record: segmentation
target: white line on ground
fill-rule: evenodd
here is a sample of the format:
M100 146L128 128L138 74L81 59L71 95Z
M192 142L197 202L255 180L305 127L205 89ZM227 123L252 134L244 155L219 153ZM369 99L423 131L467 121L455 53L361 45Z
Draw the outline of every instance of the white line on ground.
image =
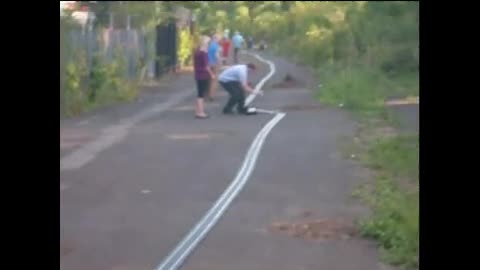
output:
M268 110L264 109L256 108L256 111L260 113L275 114L279 113L279 111Z
M164 260L156 269L159 270L175 270L182 265L182 264L192 251L218 221L225 211L247 182L254 168L261 149L266 138L275 125L286 115L285 113L262 110L264 112L276 114L262 129L257 135L250 147L247 153L243 163L235 178L230 185L205 215L187 235ZM258 84L255 90L258 91L267 79L271 77L275 71L275 67L273 63L257 56L260 61L268 62L271 69L270 73ZM251 94L249 103L251 103L256 96Z
M88 119L84 120L78 123L78 126L80 126L88 124L91 120L92 119Z
M258 93L261 89L266 81L271 78L276 71L275 66L272 62L265 59L255 54L249 52L245 52L245 53L253 56L259 60L263 62L268 64L270 68L270 72L255 86L254 92L247 97L245 101L245 106L247 106L251 104L256 97Z
M78 149L60 159L60 171L74 170L82 167L91 161L101 152L121 141L127 136L130 129L139 122L155 114L163 112L167 110L171 107L179 103L186 98L192 95L195 91L189 90L174 95L170 99L163 103L157 104L140 112L132 117L126 119L120 124L110 126L102 130L100 137L82 146Z
M284 113L280 113L270 120L256 137L249 150L245 158L244 162L235 179L207 213L196 225L182 241L176 247L157 269L158 270L175 270L182 264L192 251L218 221L231 203L245 185L255 166L259 153L268 134L273 128L285 115Z

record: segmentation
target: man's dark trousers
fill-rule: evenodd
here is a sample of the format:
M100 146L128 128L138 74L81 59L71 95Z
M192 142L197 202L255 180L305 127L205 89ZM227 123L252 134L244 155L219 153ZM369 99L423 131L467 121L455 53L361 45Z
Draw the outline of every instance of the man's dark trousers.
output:
M223 82L219 81L220 85L229 93L230 97L228 101L223 110L224 113L232 113L232 111L235 105L236 105L237 109L237 112L242 114L246 114L245 101L245 97L243 88L240 82L236 81L227 82Z

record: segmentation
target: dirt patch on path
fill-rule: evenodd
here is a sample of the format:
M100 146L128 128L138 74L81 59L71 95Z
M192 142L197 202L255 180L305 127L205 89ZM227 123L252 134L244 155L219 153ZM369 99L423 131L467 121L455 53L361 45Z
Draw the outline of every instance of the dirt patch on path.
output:
M296 79L294 76L289 73L287 73L283 78L281 82L273 83L270 88L275 89L283 89L287 88L294 89L301 89L306 87L306 84L300 80Z
M353 223L339 218L322 218L324 219L309 220L290 222L275 222L270 225L267 230L270 232L285 234L291 237L298 238L305 240L347 240L357 235L357 232Z

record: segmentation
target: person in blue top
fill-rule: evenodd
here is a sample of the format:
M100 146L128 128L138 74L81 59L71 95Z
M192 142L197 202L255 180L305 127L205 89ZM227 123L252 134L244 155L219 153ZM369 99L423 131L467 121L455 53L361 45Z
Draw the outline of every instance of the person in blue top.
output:
M218 34L214 34L208 48L208 60L210 68L216 78L216 76L220 60L220 56L221 48L219 42L219 36ZM214 98L216 93L216 82L214 79L210 80L209 91L209 99L211 102Z
M234 63L237 64L238 62L238 53L242 46L244 41L243 37L242 37L238 31L237 30L232 38L232 41L234 49Z

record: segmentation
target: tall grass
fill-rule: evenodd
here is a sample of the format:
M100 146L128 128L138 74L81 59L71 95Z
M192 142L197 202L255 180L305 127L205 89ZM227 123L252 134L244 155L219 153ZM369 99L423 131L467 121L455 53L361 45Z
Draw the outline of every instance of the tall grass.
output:
M336 68L329 72L325 72L325 77L323 75L322 86L318 93L320 100L327 104L335 105L342 104L345 108L359 113L377 111L381 109L385 98L385 90L383 87L386 82L381 82L381 79L375 71L359 67L351 67L343 69Z
M414 269L418 268L419 262L419 198L418 191L410 191L400 190L392 180L386 177L379 177L373 193L364 194L363 197L370 197L369 204L373 210L372 216L359 221L360 230L363 235L378 240L381 248L381 254L385 261L395 265L405 266L408 269Z
M419 235L419 199L418 176L418 135L411 135L407 136L397 136L387 139L377 140L370 146L366 157L366 164L379 173L373 191L368 192L364 190L358 193L373 210L372 216L362 219L359 223L361 231L364 236L371 237L379 241L383 257L388 262L398 265L402 265L409 269L418 269ZM403 179L408 183L401 183L399 179Z

